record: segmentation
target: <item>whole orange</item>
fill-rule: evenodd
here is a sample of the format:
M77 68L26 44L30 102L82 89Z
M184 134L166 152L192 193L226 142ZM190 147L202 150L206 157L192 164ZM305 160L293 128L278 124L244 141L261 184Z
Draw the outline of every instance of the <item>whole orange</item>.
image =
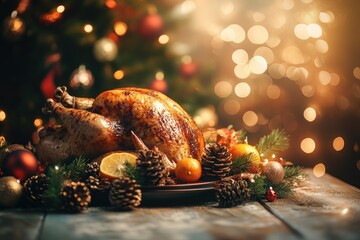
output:
M257 166L260 165L261 161L259 152L257 150L254 146L247 144L235 144L230 150L231 155L232 153L232 158L233 160L244 155L252 154L251 160L253 164Z
M194 182L200 179L202 172L201 164L197 159L191 158L184 158L178 162L176 167L175 170L175 176L180 180L188 183L193 182Z

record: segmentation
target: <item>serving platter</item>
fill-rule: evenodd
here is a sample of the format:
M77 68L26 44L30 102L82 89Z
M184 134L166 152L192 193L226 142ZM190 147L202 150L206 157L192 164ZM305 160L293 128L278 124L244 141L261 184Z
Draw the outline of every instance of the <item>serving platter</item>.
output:
M142 192L142 204L147 205L159 204L164 205L175 205L194 204L215 201L215 190L214 186L217 181L213 181L209 182L201 182L185 184L179 184L160 186L145 186L141 188Z

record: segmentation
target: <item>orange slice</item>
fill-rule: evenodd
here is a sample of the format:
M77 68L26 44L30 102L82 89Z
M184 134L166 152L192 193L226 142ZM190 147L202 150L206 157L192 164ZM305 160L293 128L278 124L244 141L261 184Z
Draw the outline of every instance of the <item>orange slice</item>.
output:
M131 153L125 152L116 152L105 156L101 161L100 166L100 176L104 178L113 179L115 179L124 176L125 164L127 162L128 162L135 167L136 163L137 155Z

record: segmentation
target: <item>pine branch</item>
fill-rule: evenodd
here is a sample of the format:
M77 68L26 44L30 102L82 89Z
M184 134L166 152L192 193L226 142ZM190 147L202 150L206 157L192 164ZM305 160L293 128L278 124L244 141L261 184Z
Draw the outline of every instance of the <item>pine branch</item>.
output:
M125 175L126 176L132 179L134 179L141 187L144 183L144 178L140 171L135 167L137 166L133 166L130 162L127 161L124 163L125 167L124 171Z
M275 129L268 135L264 136L260 139L258 144L256 148L265 158L269 158L272 154L276 154L284 151L288 149L289 147L289 138L286 134L284 130Z
M245 155L239 156L240 157L234 159L231 166L230 175L234 175L245 172L249 172L250 167L254 166L253 165L252 162L254 162L253 158L255 157L253 153L250 153Z
M55 207L59 206L60 202L60 194L63 184L66 179L70 179L72 181L78 181L82 178L85 173L85 169L86 167L87 161L84 157L80 156L80 157L70 160L66 161L60 165L53 164L46 169L46 173L49 178L48 187L45 192L46 199L48 200L47 203L50 207Z
M251 191L251 198L255 200L264 198L264 197L266 190L265 180L265 176L259 175L258 175L254 177L253 181L249 181L248 184L249 184L249 188Z

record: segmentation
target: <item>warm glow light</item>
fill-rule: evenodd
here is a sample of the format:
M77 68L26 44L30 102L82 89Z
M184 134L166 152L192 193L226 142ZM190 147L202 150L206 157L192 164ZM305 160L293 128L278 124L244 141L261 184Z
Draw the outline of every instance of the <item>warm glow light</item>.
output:
M238 49L234 51L232 55L232 59L234 63L239 64L246 64L248 60L248 53L243 49Z
M267 69L267 62L264 57L260 56L254 56L249 62L249 67L251 72L255 74L260 74L264 73Z
M259 25L255 25L250 28L247 33L248 39L254 44L263 44L268 40L269 36L267 29L263 26Z
M274 63L276 64L271 64L269 67L268 72L272 78L276 79L280 79L285 76L286 72L286 69L284 65L282 64Z
M294 29L295 36L300 39L303 40L305 40L309 38L310 37L308 33L307 26L306 24L297 24Z
M344 148L345 142L343 138L339 136L340 137L336 137L333 141L333 147L336 151L340 151Z
M191 0L188 0L184 1L181 5L181 11L183 14L187 14L193 11L196 7L196 5L194 1Z
M240 110L240 103L237 101L233 99L229 99L231 100L227 100L224 104L224 110L227 114L232 115L236 115Z
M35 127L39 127L42 126L43 122L43 120L38 118L34 120L34 125Z
M267 89L267 96L271 99L277 99L279 98L281 93L280 88L276 85L270 85Z
M312 97L315 93L315 92L314 88L310 85L306 85L302 87L301 90L304 96L308 97Z
M315 44L315 46L318 52L323 53L323 54L327 52L328 52L329 46L328 48L328 43L324 40L317 40Z
M289 10L293 8L295 4L294 1L295 0L283 0L281 1L282 5L282 8L286 10Z
M252 111L248 111L244 113L243 117L243 121L246 125L250 127L255 126L258 121L258 117L256 113Z
M237 84L234 89L236 95L241 98L245 98L245 97L249 96L250 92L251 92L251 88L248 83L242 82L241 82Z
M114 25L114 29L115 33L119 36L121 36L125 35L125 34L127 31L127 24L123 22L119 21L117 22L115 22Z
M220 9L224 15L228 15L232 13L234 9L234 5L233 2L229 1L223 1L221 5Z
M4 111L0 110L0 121L4 121L6 118L6 113Z
M341 215L345 215L349 212L349 208L345 208L341 210Z
M89 33L93 31L93 26L90 24L86 24L86 26L85 24L83 28L86 33Z
M321 177L325 175L326 169L325 165L322 163L320 163L316 165L313 169L313 174L317 177Z
M122 70L118 70L114 72L114 75L113 75L116 80L121 80L124 76L124 71Z
M155 79L159 80L163 80L164 78L164 73L162 71L158 71L155 75Z
M353 70L353 74L355 78L360 79L360 67L355 67Z
M269 19L269 25L270 23L271 27L279 29L282 27L283 27L286 22L287 21L286 16L278 14L277 15L273 15L270 20L269 18L268 21Z
M308 33L310 37L317 38L321 37L322 35L322 30L321 26L315 23L314 23L307 25L307 33Z
M239 25L235 24L232 24L227 27L221 32L220 37L223 41L228 42L240 43L244 41L245 37L245 32L243 28Z
M266 60L267 64L271 64L274 60L274 54L272 50L270 48L266 47L259 47L259 48L255 50L254 55L255 56L259 56L263 57Z
M313 152L314 151L316 146L315 141L311 138L306 138L302 140L300 146L303 152L308 153L308 154Z
M329 84L331 81L331 74L329 72L325 71L320 71L319 74L319 80L321 84L325 86Z
M292 64L297 65L305 63L305 60L302 52L298 47L294 46L288 46L283 49L281 56L282 60L288 63Z
M63 5L59 5L56 10L58 13L63 13L65 11L65 7Z
M105 5L109 8L111 9L116 7L117 4L115 0L105 0Z
M253 18L255 22L259 22L264 21L266 17L265 14L264 14L260 12L254 12L252 15Z
M270 48L274 48L278 46L281 42L281 39L279 37L275 36L271 36L267 42L266 43Z
M308 121L311 122L315 120L317 116L317 114L314 108L310 107L309 107L305 109L303 113L304 118Z
M164 34L160 36L159 36L158 40L160 44L165 44L169 42L169 36L165 34Z
M243 79L247 78L250 74L250 69L248 64L239 64L241 65L236 65L234 69L234 72L235 74L238 78Z
M319 15L319 20L324 23L330 23L334 21L334 14L332 12L328 11L329 12L320 12Z
M214 89L215 94L219 97L224 98L229 97L232 92L233 88L231 84L227 81L219 81L219 82L215 84Z

